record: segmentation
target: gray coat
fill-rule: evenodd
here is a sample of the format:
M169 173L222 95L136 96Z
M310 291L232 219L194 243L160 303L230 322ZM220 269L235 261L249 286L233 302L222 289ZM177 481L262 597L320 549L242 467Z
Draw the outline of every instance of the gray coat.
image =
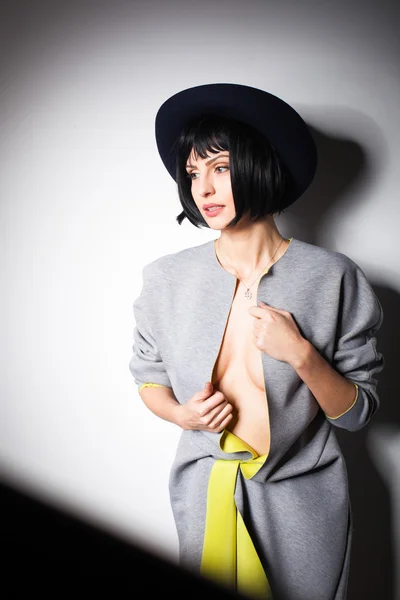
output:
M375 334L383 322L382 307L361 268L346 255L292 238L286 253L261 277L256 298L292 314L301 333L339 373L358 385L358 398L354 405L340 417L332 419L325 414L309 389L290 365L261 353L270 419L271 447L266 461L253 478L245 479L239 470L235 491L235 501L253 541L271 586L274 600L342 600L346 598L353 525L345 461L335 434L335 427L355 431L367 425L379 406L377 374L384 368L384 357L377 351ZM142 292L133 304L135 320L133 354L129 367L138 386L151 382L171 387L180 403L184 403L210 379L219 350L236 284L236 278L219 264L212 241L161 257L144 266ZM222 434L183 429L170 475L170 498L178 534L181 565L199 571L204 533L208 479L215 459L249 459L249 453L226 454L220 449L219 441Z

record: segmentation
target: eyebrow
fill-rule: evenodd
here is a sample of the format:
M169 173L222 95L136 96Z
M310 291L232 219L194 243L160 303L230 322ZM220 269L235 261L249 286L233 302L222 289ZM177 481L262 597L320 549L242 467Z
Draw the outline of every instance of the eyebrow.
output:
M209 160L205 163L206 165L207 166L216 160L222 158L228 158L228 155L218 155L218 156L213 158ZM192 163L187 163L186 168L193 168L196 166L192 164L190 164Z

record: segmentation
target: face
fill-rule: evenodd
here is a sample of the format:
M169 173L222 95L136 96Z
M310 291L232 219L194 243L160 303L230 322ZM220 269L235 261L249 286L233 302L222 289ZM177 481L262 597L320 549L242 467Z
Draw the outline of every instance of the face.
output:
M194 201L200 212L210 228L221 230L235 217L236 213L232 192L229 163L229 151L222 151L216 154L211 153L203 160L199 155L196 160L192 150L186 165L186 170L191 180L191 190ZM223 208L207 209L207 205L218 205Z

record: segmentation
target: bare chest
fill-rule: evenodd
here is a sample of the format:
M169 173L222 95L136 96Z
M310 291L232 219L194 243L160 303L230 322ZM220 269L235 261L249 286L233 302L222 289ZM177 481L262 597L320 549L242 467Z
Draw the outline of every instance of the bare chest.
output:
M253 295L251 299L245 297L245 286L237 279L236 289L226 325L218 356L213 369L212 380L213 386L224 394L226 398L234 407L233 417L227 428L253 447L258 454L267 454L270 446L270 432L268 408L261 357L261 352L255 344L253 324L255 317L247 312L251 306L256 306L257 288L252 289Z

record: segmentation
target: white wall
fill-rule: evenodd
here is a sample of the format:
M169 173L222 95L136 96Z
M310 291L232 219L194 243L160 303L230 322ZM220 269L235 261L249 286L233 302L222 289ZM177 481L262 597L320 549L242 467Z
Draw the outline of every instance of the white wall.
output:
M364 175L346 189L333 206L314 193L325 188L322 178L313 193L314 208L303 199L277 221L282 232L345 253L362 266L373 283L400 291L400 271L398 241L399 72L398 9L387 2L268 1L134 2L115 0L111 2L38 2L23 9L10 8L3 37L0 129L1 265L3 292L1 296L2 334L0 438L0 465L4 477L173 558L177 552L177 541L168 495L168 475L179 433L175 425L159 420L143 406L128 368L131 352L133 322L132 303L141 290L141 268L153 258L213 239L213 232L194 228L187 220L180 227L174 219L181 210L173 182L158 156L154 136L155 111L168 96L187 87L213 82L236 82L266 89L292 103L318 132L334 144L346 140L345 148L362 148ZM395 430L393 456L400 456L399 432Z

